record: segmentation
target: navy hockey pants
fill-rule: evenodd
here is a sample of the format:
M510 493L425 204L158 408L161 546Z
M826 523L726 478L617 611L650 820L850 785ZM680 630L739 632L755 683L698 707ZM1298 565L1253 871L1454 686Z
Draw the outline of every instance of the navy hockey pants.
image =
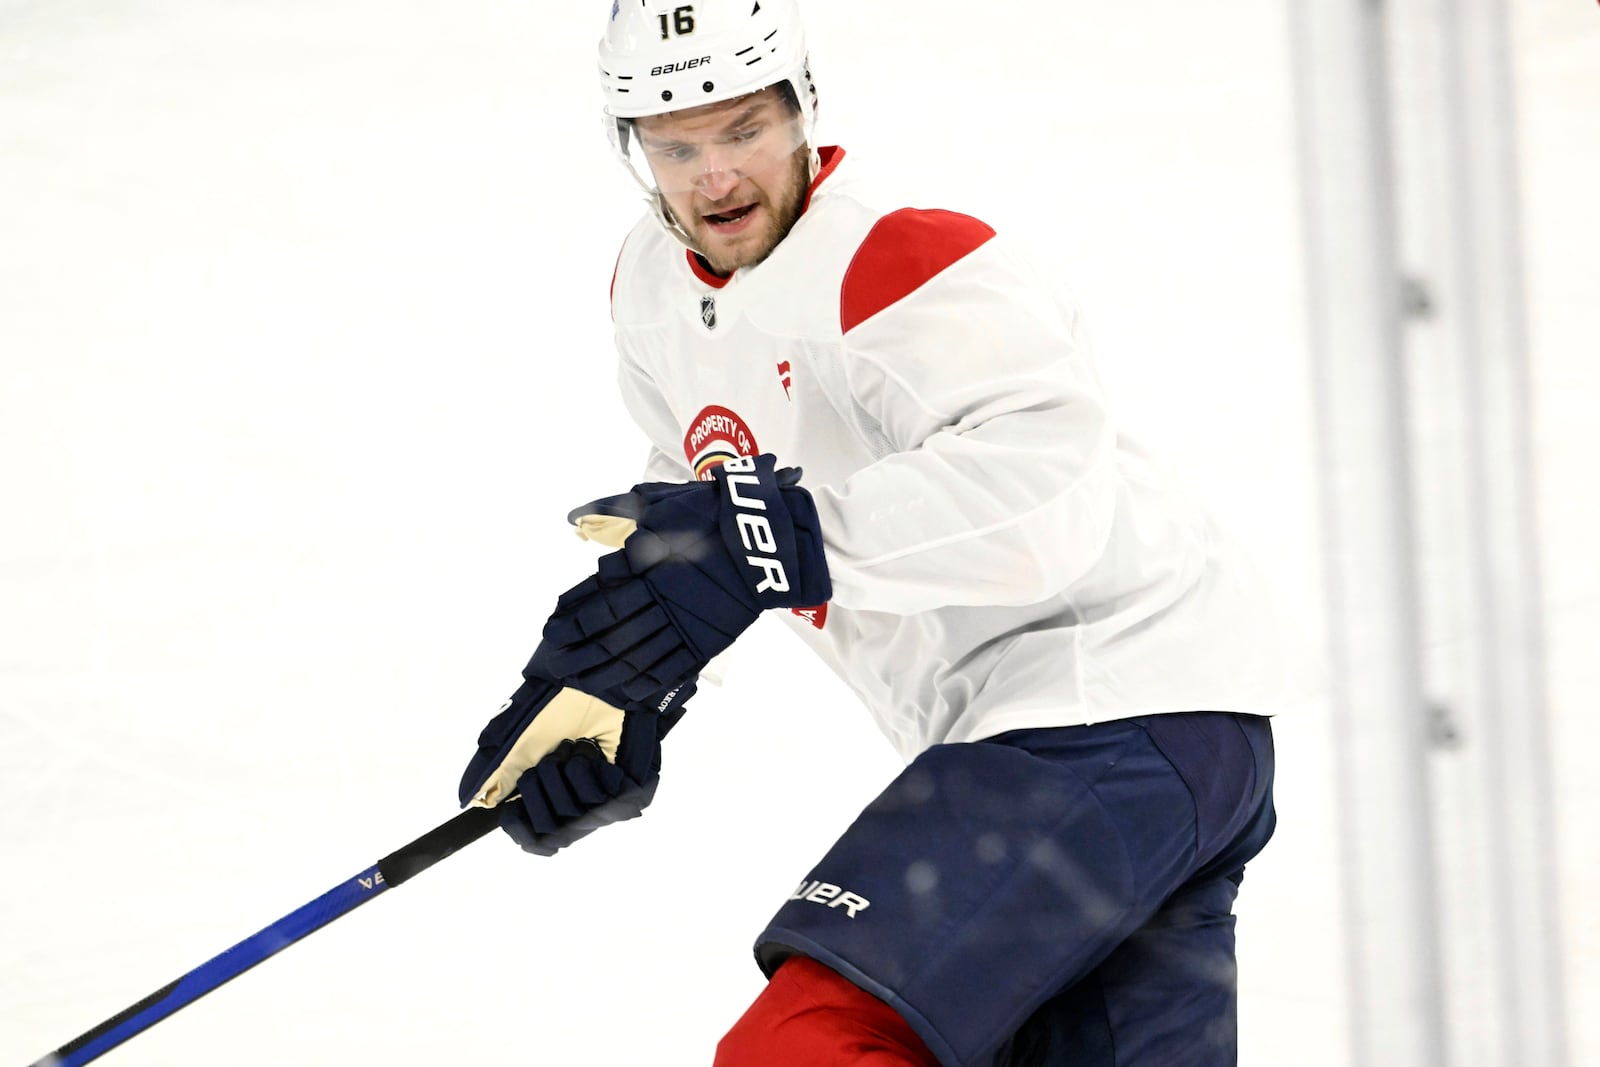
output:
M920 755L870 804L807 877L756 942L757 959L769 975L783 959L798 953L825 964L898 1010L945 1067L1004 1067L1058 1064L1086 1067L1229 1067L1236 1062L1236 978L1232 906L1246 862L1266 844L1275 824L1271 793L1274 765L1269 721L1263 717L1201 712L1140 717L1087 726L1017 731L979 742L938 746Z

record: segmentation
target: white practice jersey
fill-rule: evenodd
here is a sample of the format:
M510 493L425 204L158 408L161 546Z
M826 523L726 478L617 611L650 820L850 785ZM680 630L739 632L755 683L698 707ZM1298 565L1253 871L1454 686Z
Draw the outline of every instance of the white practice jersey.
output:
M981 739L1014 729L1091 723L1145 714L1200 710L1277 712L1279 661L1253 575L1235 556L1205 511L1114 427L1077 317L987 224L958 213L873 206L854 196L840 149L830 148L801 219L765 262L722 280L708 273L651 215L629 234L618 260L612 302L624 402L653 445L645 480L684 482L732 456L771 452L782 466L799 466L818 510L834 592L829 604L785 614L791 625L857 693L906 761L934 744Z

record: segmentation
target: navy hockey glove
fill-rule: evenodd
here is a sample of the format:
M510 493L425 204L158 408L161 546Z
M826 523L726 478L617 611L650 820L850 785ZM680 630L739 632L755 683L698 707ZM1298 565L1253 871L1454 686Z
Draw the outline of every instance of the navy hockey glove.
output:
M501 806L500 825L525 851L548 856L601 827L638 816L652 800L660 778L660 741L680 718L695 687L692 681L643 705L617 706L526 672L525 681L479 735L477 751L464 772L458 791L461 805Z
M602 557L596 574L562 595L544 629L544 640L529 667L585 692L615 691L636 702L695 677L710 659L727 648L766 608L814 607L830 599L831 588L816 510L809 493L798 485L799 469L777 470L773 455L733 458L712 471L714 482L640 484L630 492L577 508L572 515L610 515L637 522L620 550Z

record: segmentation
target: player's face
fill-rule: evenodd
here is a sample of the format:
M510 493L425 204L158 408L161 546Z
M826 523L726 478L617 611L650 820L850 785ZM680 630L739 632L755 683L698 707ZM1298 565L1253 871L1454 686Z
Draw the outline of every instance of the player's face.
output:
M801 121L777 91L765 90L726 102L637 120L635 129L653 175L670 211L714 269L725 274L763 262L798 219L809 176L808 157Z

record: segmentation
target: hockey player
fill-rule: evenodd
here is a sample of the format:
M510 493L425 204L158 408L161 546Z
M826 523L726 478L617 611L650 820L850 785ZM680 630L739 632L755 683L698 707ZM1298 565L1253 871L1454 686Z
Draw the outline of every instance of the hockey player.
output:
M1019 1064L1209 1067L1236 1062L1233 904L1244 866L1272 835L1274 656L1246 572L1207 515L1119 432L1105 406L1076 313L1044 288L1003 235L966 214L869 201L853 190L845 151L816 141L817 98L794 0L615 0L599 52L608 124L615 150L648 193L650 211L623 242L611 290L623 399L651 446L643 484L575 511L579 532L615 547L592 576L560 597L518 691L485 730L462 782L462 802L503 805L502 826L527 849L547 854L648 804L659 774L661 738L681 717L700 670L762 612L776 611L854 691L908 765L812 868L755 942L769 985L717 1047L720 1067Z

